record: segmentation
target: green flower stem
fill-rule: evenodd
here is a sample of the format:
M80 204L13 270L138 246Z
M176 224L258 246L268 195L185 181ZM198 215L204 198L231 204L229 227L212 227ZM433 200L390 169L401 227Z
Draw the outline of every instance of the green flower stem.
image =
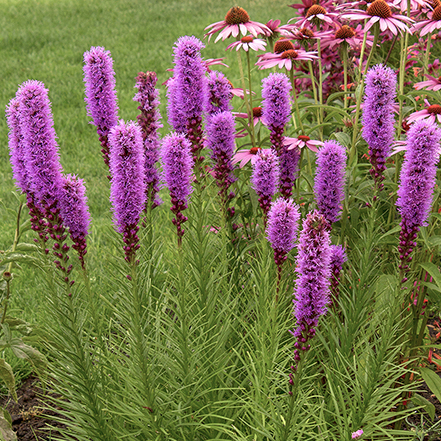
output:
M319 72L319 86L318 90L319 94L319 100L320 106L323 106L323 80L322 69L321 54L321 50L320 39L317 39L318 64ZM319 122L320 126L319 133L320 135L320 139L323 143L323 126L321 126L322 122L323 122L324 116L323 107L320 107L319 112L319 117L320 115Z
M247 111L249 128L249 132L250 134L252 147L256 147L255 142L254 135L254 131L253 114L251 106L247 96L246 90L246 86L244 73L241 56L240 51L237 51L238 62L241 79L242 86L244 94L244 99ZM250 92L250 101L251 99L251 89Z
M316 86L316 82L313 70L313 66L311 61L308 61L308 65L311 82L313 91L314 100L314 104L317 105L318 103L318 98ZM320 121L320 110L317 108L316 107L317 121Z
M346 94L348 91L348 71L347 73L348 67L348 54L347 43L343 43L342 47L341 48L344 72L344 89L345 95L343 96L344 104L344 109L347 109L348 105L348 97Z
M303 135L305 133L300 112L300 110L298 104L297 96L295 84L294 73L293 69L292 68L289 72L290 79L292 86L293 98L295 106L296 112L301 130ZM295 119L294 117L294 121L295 123Z
M20 220L23 203L20 203L17 214L16 228L14 236L14 239L12 247L12 252L15 252L19 240L20 234ZM10 296L10 283L11 277L8 277L6 281L6 295L4 303L3 312L0 324L3 324L5 320L8 307L8 304ZM6 272L10 274L12 270L13 261L8 264L8 269Z
M427 37L427 44L424 59L424 66L423 64L424 73L427 74L428 72L428 67L430 52L432 36L432 33L429 33Z

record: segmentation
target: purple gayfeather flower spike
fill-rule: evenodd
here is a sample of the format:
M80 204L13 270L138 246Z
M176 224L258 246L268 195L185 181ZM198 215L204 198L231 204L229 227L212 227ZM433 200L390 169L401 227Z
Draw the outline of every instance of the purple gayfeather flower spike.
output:
M106 51L103 47L92 47L89 51L84 53L84 77L87 108L88 114L93 118L93 123L97 128L98 133L102 148L102 152L105 164L109 167L109 151L108 136L111 128L117 124L118 120L118 110L116 93L115 88L115 74L113 68L113 61L111 57L110 51Z
M286 199L291 198L293 185L298 176L299 163L300 157L300 149L297 147L290 150L284 145L279 156L280 175L279 182L279 188L281 195Z
M267 233L268 239L274 251L274 259L278 269L277 292L278 295L279 284L281 280L282 270L282 266L290 250L294 248L297 237L298 225L300 217L300 212L298 206L291 200L286 200L283 198L279 198L272 204L268 214L268 220ZM276 303L278 299L276 294Z
M407 134L407 148L405 158L401 169L399 186L396 204L402 217L399 250L401 264L399 268L405 274L409 269L408 262L412 261L411 253L416 244L417 233L421 226L427 225L427 220L431 209L433 191L436 180L437 165L440 153L440 147L441 131L436 124L432 124L425 120L420 120L412 124Z
M199 163L204 159L199 155L203 147L203 139L202 118L207 99L207 83L205 75L205 67L199 51L205 47L202 42L195 37L184 36L179 38L174 49L174 61L175 65L174 70L175 82L176 104L186 124L186 132L191 145L193 157L195 161L195 165L199 167Z
M253 170L251 180L252 185L258 196L259 203L264 215L264 223L266 224L268 215L273 197L277 190L277 184L279 177L279 167L278 158L272 150L268 149L262 149L257 153L256 160L253 165Z
M140 247L138 243L139 239L137 235L140 216L144 208L145 200L144 157L143 141L140 127L132 121L125 123L122 119L118 125L114 126L109 133L110 157L110 170L112 175L110 200L112 202L116 225L119 232L123 234L125 258L129 263L133 263L136 251Z
M323 214L330 227L335 222L340 218L341 204L344 199L345 170L346 166L346 152L344 147L336 141L326 141L324 145L317 153L317 165L314 191L320 213Z
M283 149L283 133L285 125L289 121L291 114L290 94L291 90L291 85L288 78L285 74L277 73L273 73L262 80L263 89L262 90L263 103L262 110L262 118L265 124L271 130L270 138L272 146L279 156Z
M392 69L381 65L377 65L368 70L366 77L365 99L363 105L363 137L366 141L369 147L369 157L372 167L370 172L379 190L383 189L384 172L386 169L386 160L390 153L392 144L394 140L394 114L393 107L396 95L396 86L397 82L396 75Z
M231 111L232 107L230 103L231 97L232 97L231 90L232 87L230 83L223 73L216 71L212 71L209 73L208 84L208 91L209 97L206 110L209 116L212 116L218 112Z
M331 245L331 261L330 265L331 271L331 285L332 301L338 298L339 292L340 273L342 269L343 265L347 260L346 252L344 247L340 245Z
M220 189L218 193L221 198L223 209L227 210L228 201L234 197L234 193L228 194L228 190L231 185L236 179L232 172L234 167L232 163L232 158L235 151L235 140L234 136L235 130L235 122L234 117L230 111L225 111L214 115L207 121L207 146L212 152L212 158L214 162L214 173L217 185ZM228 211L230 215L234 214L234 207L230 207Z
M326 218L316 210L312 213L309 213L303 223L303 229L300 235L298 249L297 268L298 278L296 282L294 306L294 314L296 318L296 328L292 333L296 339L294 357L297 364L301 359L301 355L311 347L307 343L315 334L320 316L326 313L326 305L329 300L329 290L331 271L330 265L331 261L331 254L330 239ZM289 379L292 385L292 372Z
M163 125L159 122L161 117L158 108L159 104L159 90L155 88L157 77L155 72L140 72L137 77L136 87L138 91L133 100L140 103L139 109L142 113L136 117L141 128L144 145L145 171L146 195L146 208L150 205L153 209L162 202L157 196L159 189L159 180L160 182L159 172L156 165L159 160L160 152L160 146L158 130Z
M78 178L74 175L68 175L64 177L63 184L60 194L60 212L64 222L65 226L69 228L69 233L73 242L72 246L78 253L82 268L85 269L85 264L84 257L87 252L86 247L87 247L86 238L89 229L90 219L85 192L86 191L83 180Z
M184 231L181 225L189 219L181 213L187 208L188 198L192 191L191 181L193 162L191 151L191 144L184 135L173 133L163 138L162 151L162 157L164 173L164 178L170 193L172 205L171 210L176 216L172 221L177 228L178 246L181 247Z
M168 120L169 124L173 127L174 131L178 133L186 133L186 120L179 105L178 106L177 86L176 77L172 77L166 82L167 88L167 94L168 104L167 108L168 114Z
M13 175L17 186L26 194L28 207L31 220L31 229L37 233L42 241L46 243L47 237L45 231L46 223L44 219L44 214L37 205L34 195L31 190L31 178L29 174L27 160L27 154L25 148L21 124L21 118L19 110L19 99L13 98L6 109L7 121L9 129L9 138L10 160L13 170Z

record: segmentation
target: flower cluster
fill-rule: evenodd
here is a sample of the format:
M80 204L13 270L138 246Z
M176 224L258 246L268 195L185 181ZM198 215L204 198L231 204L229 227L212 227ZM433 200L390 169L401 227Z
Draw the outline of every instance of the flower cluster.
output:
M232 105L231 107L230 100L232 96L230 91L232 87L230 83L223 73L215 71L211 71L209 75L207 85L209 97L208 99L206 113L211 116L219 112L231 111Z

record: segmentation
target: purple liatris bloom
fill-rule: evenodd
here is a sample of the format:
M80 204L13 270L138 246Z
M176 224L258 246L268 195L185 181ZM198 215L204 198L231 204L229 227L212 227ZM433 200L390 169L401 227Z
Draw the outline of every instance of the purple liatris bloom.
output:
M274 196L277 190L277 184L279 177L279 166L278 159L274 152L270 149L262 149L257 153L256 160L253 165L253 170L251 180L252 185L258 196L259 203L264 214L265 224L269 212L273 196Z
M205 69L200 52L204 47L203 43L195 37L183 36L178 39L174 51L174 61L175 65L174 69L176 101L176 106L180 109L180 113L185 122L187 136L191 143L193 156L198 158L203 146L202 118L208 96L207 91L207 83L205 75Z
M168 121L171 127L173 127L174 131L178 133L186 133L186 120L183 114L181 109L178 104L177 87L176 77L171 77L167 82L167 94L168 104L167 108L168 114Z
M68 175L63 178L63 183L60 194L60 213L65 226L69 228L69 233L73 242L72 246L78 253L82 268L85 269L84 257L87 252L86 237L88 233L90 222L90 216L87 204L87 198L85 194L86 189L82 180L73 175Z
M292 333L296 338L294 356L296 362L300 361L302 353L308 350L311 346L306 342L313 337L320 317L326 313L326 306L329 300L330 271L331 255L330 239L327 222L322 214L315 210L313 213L309 213L303 223L303 229L300 235L298 249L297 268L298 278L296 282L294 305L294 313L296 320L296 328Z
M298 225L300 217L300 212L298 206L291 200L286 200L280 197L272 204L268 214L267 237L274 251L274 259L278 269L278 288L281 278L282 266L287 257L287 254L294 248L297 237Z
M235 128L235 122L234 117L230 111L225 111L213 115L207 123L207 146L212 152L212 158L214 162L214 174L224 209L230 197L227 193L230 186L236 179L232 172L234 167L232 163L232 158L235 151L235 140L234 136Z
M114 126L109 133L111 182L111 194L110 199L112 203L116 226L119 232L123 234L125 258L128 262L133 262L135 253L139 246L137 233L139 229L138 223L145 204L144 153L142 136L140 127L134 122L125 122L121 120L118 125Z
M285 74L278 73L274 73L262 80L263 87L262 92L263 101L262 112L262 118L264 123L271 130L270 138L272 146L279 156L283 147L283 133L285 125L289 121L291 114L290 93L291 89L291 85L288 78Z
M146 208L148 205L155 209L161 202L157 195L159 188L159 172L157 168L157 164L160 154L160 146L158 130L163 125L159 122L161 117L158 108L159 104L159 90L155 88L157 80L156 72L140 72L137 77L136 87L138 91L133 99L141 104L137 107L142 113L136 117L141 128L144 145L145 171L146 195Z
M291 198L293 185L298 176L299 163L300 157L300 149L296 147L295 149L288 150L287 146L283 145L280 151L279 160L280 173L279 184L279 190L281 194L285 199Z
M332 223L336 222L340 217L341 205L344 198L345 171L346 165L346 152L344 147L335 141L326 141L324 145L317 153L317 164L314 191L318 207L321 214L323 214L330 227Z
M230 111L232 107L230 103L232 95L230 91L232 87L230 83L223 73L215 71L211 71L209 74L208 83L207 82L209 96L207 104L207 114L211 116L219 112Z
M333 298L332 300L338 298L339 293L340 273L342 269L343 265L347 260L346 252L344 247L340 245L331 245L331 261L330 265L331 271L331 290Z
M164 178L170 193L172 205L171 210L176 216L172 222L177 228L178 246L181 246L184 231L180 225L188 220L181 212L187 208L188 198L192 191L191 181L193 162L191 152L191 145L184 135L172 133L163 139L162 150L162 158L164 173Z
M413 123L407 134L407 149L400 176L399 188L397 192L398 196L396 204L402 218L399 250L401 263L400 269L405 271L409 269L408 263L412 258L410 254L416 245L415 241L420 227L426 225L432 202L432 197L436 179L437 164L439 159L441 131L436 124L432 124L425 120L420 120Z
M89 51L84 53L84 77L87 108L88 114L93 118L93 123L97 128L98 133L102 148L102 152L105 164L109 166L109 153L108 136L111 128L117 124L118 120L118 110L116 93L115 88L115 74L113 68L113 61L109 52L102 47L92 47Z
M381 65L377 65L368 70L366 77L365 99L363 105L363 137L367 142L369 149L368 153L372 167L370 172L375 181L376 185L380 191L383 186L382 181L384 178L383 174L386 169L386 159L390 153L392 144L394 140L394 118L393 107L396 95L396 75L392 69Z

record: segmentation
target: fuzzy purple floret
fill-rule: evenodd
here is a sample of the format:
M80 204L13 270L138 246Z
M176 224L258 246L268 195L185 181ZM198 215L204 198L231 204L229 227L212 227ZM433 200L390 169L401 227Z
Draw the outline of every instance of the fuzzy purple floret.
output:
M157 166L160 155L160 143L158 129L163 126L160 122L161 116L158 109L159 104L159 90L155 88L157 80L157 76L154 72L138 73L136 87L138 91L133 100L140 103L137 109L141 110L141 114L137 118L138 122L142 130L142 135L144 143L145 171L146 193L146 197L152 201L152 208L158 205L162 202L157 196L160 178Z
M87 202L87 198L85 194L86 190L83 180L74 175L66 175L63 180L63 184L60 193L60 213L65 226L69 228L69 232L73 240L87 236L90 224L90 216Z
M118 123L118 110L116 93L115 88L115 74L113 68L113 61L111 57L110 51L106 51L103 47L93 47L88 51L84 53L84 77L87 108L88 114L93 118L93 124L97 127L97 131L100 136L108 136L110 129Z
M29 175L26 168L26 159L23 141L23 135L21 131L20 124L19 101L14 97L10 102L6 109L7 122L9 129L9 140L10 160L13 171L13 176L16 182L16 184L23 192L27 193L30 189L30 182Z
M298 230L298 224L300 217L300 212L298 206L291 200L286 200L282 198L278 198L271 206L268 216L267 237L273 249L286 254L294 248Z
M369 156L372 167L370 172L381 190L382 186L381 182L384 178L383 173L386 169L386 160L390 153L392 144L394 140L394 112L393 107L396 95L396 87L397 81L395 72L390 68L381 65L377 65L368 70L366 77L365 99L363 105L363 137L366 141L369 147Z
M340 245L331 245L331 260L330 265L332 269L332 272L334 272L334 269L339 272L340 272L343 266L343 265L347 260L346 252L344 247Z
M111 184L111 194L110 199L112 203L115 219L115 223L120 233L124 233L125 229L137 225L144 207L145 198L144 163L144 152L141 131L140 127L134 122L125 122L121 120L118 124L112 128L109 134L109 142L111 147L110 162L110 169L112 177Z
M173 127L174 131L178 133L186 133L186 118L185 118L181 108L178 104L177 86L176 77L171 77L167 82L167 96L168 104L167 108L168 116L168 120L169 124Z
M182 114L187 121L195 119L201 118L206 105L207 95L207 84L205 74L205 68L201 56L200 51L205 47L203 43L195 37L183 36L178 39L174 51L174 76L176 80L176 104L181 110Z
M220 112L231 111L232 107L230 102L232 95L230 91L231 89L231 85L228 80L223 73L216 71L211 71L209 74L207 86L209 96L207 104L207 114L211 116L215 114Z
M272 73L266 78L262 80L263 87L262 92L263 101L262 110L262 118L264 122L271 131L277 128L283 128L290 118L291 114L291 106L290 97L291 85L288 78L285 74L277 73Z
M294 305L294 313L297 323L297 328L291 333L296 337L294 357L297 362L301 359L301 353L309 349L308 340L313 337L320 317L325 314L327 310L326 306L329 301L329 292L331 269L330 270L331 256L330 238L326 220L317 210L309 214L303 222L303 229L300 235L298 249L297 268L298 278L296 282Z
M277 157L271 149L262 149L257 152L256 160L253 165L253 170L251 180L252 186L259 196L267 196L271 198L276 193L279 176L279 162Z
M31 183L30 190L36 197L38 204L47 213L57 209L58 194L62 185L62 170L59 159L58 148L49 98L48 91L41 82L31 80L22 84L17 93L19 104L20 121L23 140L24 159Z
M427 121L421 120L415 122L411 127L407 134L407 149L400 176L399 188L397 192L398 196L396 203L402 218L402 224L409 229L426 225L431 206L434 186L435 186L437 165L440 153L440 145L441 131L436 124L431 124Z
M191 180L193 162L190 151L191 145L184 135L172 133L163 139L162 150L162 158L164 173L164 179L172 197L186 206L188 198L192 191Z
M281 194L285 199L289 199L292 194L292 190L294 183L298 176L298 169L300 157L300 148L295 148L288 151L287 146L282 146L280 151L279 160L280 172L279 185L279 189Z
M317 154L317 164L314 191L318 207L320 212L325 218L330 225L340 219L341 204L345 197L344 193L346 158L346 152L344 147L335 141L327 141Z

